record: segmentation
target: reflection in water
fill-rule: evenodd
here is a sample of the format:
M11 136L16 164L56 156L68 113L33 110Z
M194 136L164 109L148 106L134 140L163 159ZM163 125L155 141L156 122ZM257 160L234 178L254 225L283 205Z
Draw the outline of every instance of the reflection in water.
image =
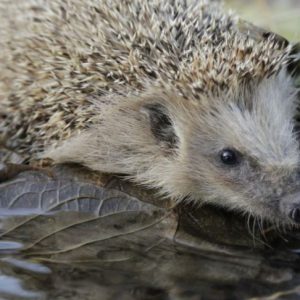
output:
M0 299L96 299L217 299L297 299L299 295L299 260L300 238L297 232L286 233L283 238L269 229L264 242L258 243L263 238L257 233L254 239L248 232L245 220L223 211L208 207L199 210L189 207L182 207L175 210L151 204L151 196L139 192L137 188L113 179L107 188L102 188L86 178L80 177L75 168L57 169L56 177L51 178L36 172L23 173L11 181L1 185L0 202L1 213L0 246Z
M11 252L20 250L23 246L22 244L18 242L10 241L0 240L0 254L2 254L6 252L11 253Z
M11 276L7 276L0 273L0 295L3 297L8 297L4 299L9 299L10 296L14 297L18 297L18 299L22 298L41 299L41 297L43 297L42 293L30 291L23 288L21 280ZM3 299L5 298L0 298Z

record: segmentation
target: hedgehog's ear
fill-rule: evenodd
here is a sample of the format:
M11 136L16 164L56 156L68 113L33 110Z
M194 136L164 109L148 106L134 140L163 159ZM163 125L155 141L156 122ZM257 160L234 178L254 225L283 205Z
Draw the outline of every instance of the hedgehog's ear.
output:
M157 140L159 142L171 149L176 148L178 143L178 137L176 134L173 121L172 120L166 107L159 103L155 103L151 104L147 104L142 107L141 112L148 116L150 125L152 133Z

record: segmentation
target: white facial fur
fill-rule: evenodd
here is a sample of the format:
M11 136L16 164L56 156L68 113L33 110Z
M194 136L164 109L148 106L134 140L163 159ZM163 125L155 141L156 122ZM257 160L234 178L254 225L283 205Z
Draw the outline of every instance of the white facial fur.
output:
M289 222L279 211L278 204L285 195L299 190L298 176L299 168L299 146L294 128L294 118L296 110L297 92L290 78L283 71L277 75L263 81L243 99L239 98L213 101L210 108L205 110L213 112L205 114L200 111L197 118L195 114L190 119L194 123L184 127L193 128L189 134L185 131L182 153L187 153L184 158L185 174L191 178L189 188L191 199L200 198L228 208L248 212L256 216L272 219L278 219L282 222ZM227 148L236 149L242 156L240 165L230 167L223 165L218 159L220 151ZM298 201L300 206L300 196Z

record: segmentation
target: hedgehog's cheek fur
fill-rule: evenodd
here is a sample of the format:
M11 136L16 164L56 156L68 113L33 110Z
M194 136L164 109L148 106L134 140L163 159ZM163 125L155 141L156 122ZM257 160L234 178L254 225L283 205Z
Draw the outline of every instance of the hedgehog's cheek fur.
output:
M69 162L81 164L93 170L104 173L123 174L136 182L152 188L157 188L164 194L172 197L177 200L183 199L186 195L181 193L182 189L181 176L177 178L179 167L177 159L176 161L177 151L178 137L173 126L171 118L167 115L168 111L164 105L149 101L149 105L145 105L145 101L135 101L131 99L128 103L113 107L103 113L98 125L96 125L82 133L67 140L57 147L47 149L42 155L43 158L47 157L53 159L55 163L64 163Z

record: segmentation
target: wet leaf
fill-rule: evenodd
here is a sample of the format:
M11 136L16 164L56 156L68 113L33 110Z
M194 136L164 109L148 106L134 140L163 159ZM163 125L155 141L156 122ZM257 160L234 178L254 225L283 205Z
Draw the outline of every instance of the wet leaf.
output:
M43 173L35 172L24 172L13 180L0 184L0 213L2 217L0 234L2 239L12 239L21 240L23 244L23 250L32 255L42 255L57 259L83 259L86 252L89 259L96 259L99 248L98 244L102 246L117 239L128 240L135 239L136 236L151 230L151 234L144 247L149 247L158 239L167 238L176 227L176 219L172 212L141 201L122 192L114 189L108 189L88 183L67 179L57 176L50 178ZM115 256L116 260L121 259Z

